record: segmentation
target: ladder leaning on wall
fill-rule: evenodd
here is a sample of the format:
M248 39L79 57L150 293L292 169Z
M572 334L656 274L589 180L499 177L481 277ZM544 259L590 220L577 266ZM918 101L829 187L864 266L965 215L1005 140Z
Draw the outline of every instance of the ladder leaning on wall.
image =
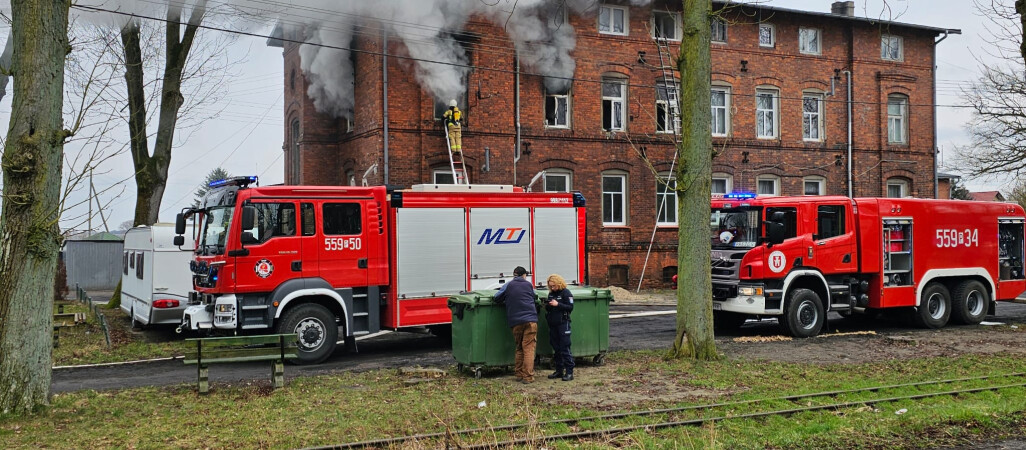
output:
M442 131L445 136L451 169L454 181L454 184L463 184L468 185L470 184L469 177L466 172L465 163L462 150L458 152L453 152L452 149L447 128Z
M681 142L680 131L680 113L678 72L668 40L660 37L655 39L659 57L659 68L662 72L662 84L657 83L657 97L661 87L666 93L667 110L664 117L664 127L670 129L675 150L669 173L665 180L659 180L669 189L676 188L674 170L676 162L679 156ZM659 219L665 209L669 207L677 208L677 204L667 206L666 201L667 196L659 196L653 230L636 292L640 291L645 275L649 259L658 227Z

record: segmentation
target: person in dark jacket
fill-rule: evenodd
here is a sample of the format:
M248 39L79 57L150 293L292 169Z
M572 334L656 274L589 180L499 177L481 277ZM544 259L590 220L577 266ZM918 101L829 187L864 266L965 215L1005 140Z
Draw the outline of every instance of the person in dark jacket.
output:
M573 309L573 297L564 279L559 274L551 274L547 280L547 285L550 291L547 298L546 309L546 315L549 333L549 340L554 352L553 357L555 372L548 376L549 379L561 378L564 382L574 380L573 374L575 365L573 356L571 352L571 321L570 316Z
M505 304L507 316L507 324L512 329L516 351L515 356L515 376L519 382L526 384L534 382L534 364L537 336L538 310L536 306L536 295L532 283L526 279L527 271L524 267L519 266L514 269L514 276L494 298L496 303Z

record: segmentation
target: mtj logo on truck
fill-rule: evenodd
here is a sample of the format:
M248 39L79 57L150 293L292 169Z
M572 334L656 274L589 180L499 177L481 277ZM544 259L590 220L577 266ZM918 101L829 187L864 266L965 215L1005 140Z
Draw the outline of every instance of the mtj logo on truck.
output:
M477 242L477 245L486 244L515 244L520 243L526 232L526 230L522 228L499 228L494 230L490 228L486 228ZM515 240L514 238L514 234L516 234Z

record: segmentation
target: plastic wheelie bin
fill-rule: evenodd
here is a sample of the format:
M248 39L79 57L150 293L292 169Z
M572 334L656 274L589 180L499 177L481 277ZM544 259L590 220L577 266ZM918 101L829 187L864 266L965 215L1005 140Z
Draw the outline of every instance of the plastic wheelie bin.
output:
M468 292L450 297L447 302L452 314L452 343L453 355L457 362L458 371L471 370L477 378L481 378L483 368L512 366L515 362L514 343L511 330L507 325L505 305L493 303L494 290Z
M574 299L574 308L571 314L571 351L575 358L592 357L594 364L602 364L609 346L609 304L612 300L611 290L585 286L569 286ZM549 340L549 335L546 315L547 311L544 307L549 291L545 289L536 291L543 306L539 316L539 323L537 355L551 358L554 352Z

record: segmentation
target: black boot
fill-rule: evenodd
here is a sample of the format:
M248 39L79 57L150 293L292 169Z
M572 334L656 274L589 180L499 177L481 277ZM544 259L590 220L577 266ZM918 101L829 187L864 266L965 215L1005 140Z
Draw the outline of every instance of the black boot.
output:
M574 377L572 370L568 370L562 377L562 381L571 381L575 378Z
M546 377L550 379L562 378L564 377L564 373L562 370L558 369L556 371Z

